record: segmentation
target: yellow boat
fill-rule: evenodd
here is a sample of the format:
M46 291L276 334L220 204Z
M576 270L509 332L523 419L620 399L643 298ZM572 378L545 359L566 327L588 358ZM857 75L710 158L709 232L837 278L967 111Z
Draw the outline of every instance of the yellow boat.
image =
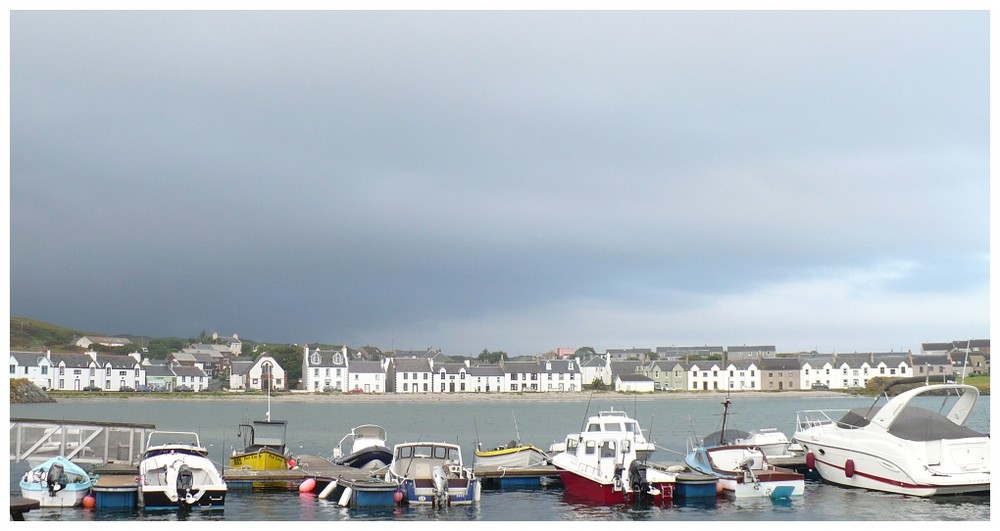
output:
M286 447L285 437L286 431L286 421L261 420L248 423L240 424L237 436L243 438L244 446L242 450L234 450L229 459L230 468L237 468L261 471L274 470L287 470L295 466L295 461ZM254 482L252 486L262 488L287 486L283 480L274 482Z
M538 466L547 465L549 461L549 457L547 453L532 445L519 444L516 440L507 445L497 447L489 450L475 449L475 466L499 467L512 468L516 467L527 468Z

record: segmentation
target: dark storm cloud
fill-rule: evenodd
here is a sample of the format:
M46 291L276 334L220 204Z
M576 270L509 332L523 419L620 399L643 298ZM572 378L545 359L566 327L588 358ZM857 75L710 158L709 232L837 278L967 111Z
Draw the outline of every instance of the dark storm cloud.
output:
M766 341L783 347L882 348L882 341L950 340L957 326L986 336L988 268L988 12L52 12L11 13L11 313L99 331L188 336L207 328L259 340L444 347L463 354L490 348L537 352L562 344L750 342L757 322L722 310L722 304L776 303ZM914 296L967 307L932 330L925 326L938 312L914 316L910 327L862 332L805 325L779 304L788 286L805 286L818 322L842 319L847 306L862 304L854 289L909 307ZM829 289L840 289L836 309L820 308Z

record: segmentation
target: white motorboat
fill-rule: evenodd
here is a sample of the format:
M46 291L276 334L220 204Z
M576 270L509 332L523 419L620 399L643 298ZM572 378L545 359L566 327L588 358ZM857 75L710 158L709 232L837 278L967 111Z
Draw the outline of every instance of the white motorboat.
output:
M780 499L804 495L805 479L804 475L787 468L775 466L769 462L766 454L759 447L736 445L722 445L724 446L699 447L693 448L688 454L685 461L688 466L707 474L715 475L724 495L736 498L765 497L773 499Z
M432 505L438 507L478 504L481 497L481 484L479 479L471 468L463 466L461 449L458 445L440 442L414 442L395 445L393 449L393 459L386 472L385 481L398 483L402 496L402 502L415 505Z
M153 431L149 434L146 447L139 465L139 506L146 510L187 508L210 509L224 509L227 487L217 467L208 457L208 451L200 443L198 435L192 432Z
M816 470L825 481L839 485L923 497L947 494L988 493L990 489L990 440L988 435L975 431L965 425L979 396L978 388L969 385L952 383L931 384L929 377L896 379L889 383L870 407L850 410L812 410L797 412L797 430L793 437L806 451L806 466ZM894 386L915 383L925 384L890 398L888 391Z
M386 430L380 426L371 424L356 426L339 441L337 446L333 450L332 462L334 463L364 470L377 470L387 467L392 461L393 453L386 445ZM343 449L347 440L351 441L350 450L346 455Z
M26 472L20 482L21 495L26 498L38 501L40 507L75 507L80 505L85 497L90 493L93 483L90 475L79 466L62 456L56 456L34 467Z
M568 434L564 442L558 445L559 452L551 456L551 462L557 470L564 486L569 494L607 505L627 503L662 503L672 501L676 485L677 473L650 466L645 462L656 446L646 440L637 421L631 418L623 411L602 411L588 419L580 433ZM715 486L711 485L711 490L714 497Z
M804 494L806 476L791 469L773 465L765 448L781 457L787 452L788 440L779 430L759 430L755 432L744 432L726 428L731 403L727 396L723 403L722 429L707 436L700 441L690 444L684 463L698 471L716 476L723 494L735 498L768 497L772 499L783 499Z

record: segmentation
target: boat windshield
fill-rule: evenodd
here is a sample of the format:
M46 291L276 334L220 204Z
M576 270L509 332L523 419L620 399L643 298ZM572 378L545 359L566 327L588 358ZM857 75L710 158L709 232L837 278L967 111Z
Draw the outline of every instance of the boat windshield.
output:
M460 462L460 456L458 448L433 445L412 445L400 447L397 452L397 458L404 459L415 457L419 457L439 459L447 459L456 462Z

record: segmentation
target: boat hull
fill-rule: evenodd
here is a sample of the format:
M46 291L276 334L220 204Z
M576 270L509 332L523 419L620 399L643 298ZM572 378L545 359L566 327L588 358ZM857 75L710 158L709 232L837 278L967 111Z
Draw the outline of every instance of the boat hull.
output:
M450 481L443 502L449 506L457 506L472 505L478 503L481 495L481 487L479 479L475 478L467 481ZM436 490L430 480L404 479L400 485L400 489L403 494L403 498L409 505L433 505L440 504L436 494Z
M485 451L476 451L475 455L477 466L487 467L524 468L546 465L549 460L549 456L541 450L532 446L522 446L503 450Z
M603 505L614 505L646 502L656 504L669 503L672 499L675 486L673 482L650 482L650 486L654 488L654 493L632 491L628 491L621 485L617 485L613 482L605 482L557 467L558 473L567 493Z
M224 507L227 489L204 489L203 493L197 501L190 503L173 499L168 489L157 487L155 488L139 488L139 504L145 511L166 510L175 510L182 508L209 510L222 510Z
M140 463L139 472L140 482L138 496L139 506L146 510L173 509L181 508L220 509L224 506L227 487L215 466L207 457L182 453L163 453L143 459ZM190 489L180 490L179 485L185 483L180 477L190 472Z
M925 468L915 469L905 460L897 460L882 454L878 456L852 448L844 448L826 444L807 443L805 447L812 457L807 459L824 481L846 487L852 487L920 497L947 495L986 493L990 492L990 474L986 472L956 472L949 474L933 474ZM961 445L955 445L953 453L962 453Z
M285 455L268 448L264 448L254 452L236 453L229 458L230 468L260 471L275 470L285 470L289 469L289 457ZM254 488L283 488L287 486L286 481L255 481L250 485Z
M40 507L66 508L80 506L82 502L89 492L89 489L65 489L54 494L50 494L47 488L43 487L34 488L21 485L21 495L26 498L33 500L38 501Z

